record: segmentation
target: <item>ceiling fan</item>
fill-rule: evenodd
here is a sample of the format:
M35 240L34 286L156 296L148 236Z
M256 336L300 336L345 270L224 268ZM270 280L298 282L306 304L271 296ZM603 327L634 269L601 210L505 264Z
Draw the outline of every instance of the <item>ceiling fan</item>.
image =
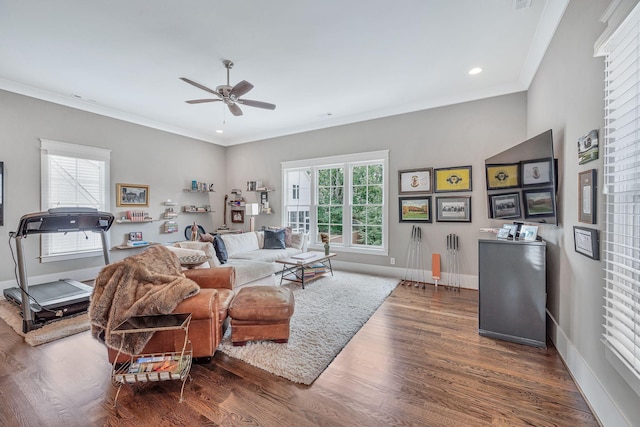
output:
M254 86L246 80L241 81L232 87L229 82L229 71L234 65L232 61L224 59L223 63L227 71L227 84L218 86L213 90L207 87L185 77L180 77L181 80L207 92L211 93L217 96L218 98L188 100L184 102L191 104L195 104L220 101L225 103L234 116L241 116L243 113L238 104L265 109L273 110L277 107L273 104L255 100L241 99L240 97L249 92Z

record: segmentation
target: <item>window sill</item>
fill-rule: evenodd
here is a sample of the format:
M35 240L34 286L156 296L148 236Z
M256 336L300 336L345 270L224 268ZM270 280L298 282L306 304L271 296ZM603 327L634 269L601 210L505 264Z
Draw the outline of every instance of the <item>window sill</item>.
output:
M330 251L337 253L352 253L365 255L384 256L388 256L388 250L383 248L374 248L348 247L337 245L330 245ZM316 251L324 251L324 244L309 244L308 249Z
M102 256L104 252L100 249L91 251L74 253L70 253L55 255L48 255L40 257L40 262L43 263L62 261L85 258Z

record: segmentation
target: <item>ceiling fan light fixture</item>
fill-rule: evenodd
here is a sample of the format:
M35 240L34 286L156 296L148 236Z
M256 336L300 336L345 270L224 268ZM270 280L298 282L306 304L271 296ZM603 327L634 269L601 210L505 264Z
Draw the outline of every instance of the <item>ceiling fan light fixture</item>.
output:
M470 70L469 70L468 74L471 75L476 75L482 72L483 70L483 69L479 67L475 67Z
M216 133L220 134L224 133L224 130L220 129L218 129L217 128Z

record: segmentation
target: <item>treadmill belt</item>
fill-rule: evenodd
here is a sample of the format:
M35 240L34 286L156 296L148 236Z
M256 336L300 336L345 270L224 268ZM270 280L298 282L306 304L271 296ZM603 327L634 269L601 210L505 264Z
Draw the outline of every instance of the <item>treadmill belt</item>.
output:
M63 280L59 280L57 281L48 283L41 285L33 285L29 287L29 293L34 299L42 304L46 305L46 302L52 300L62 298L71 298L80 295L87 295L87 289L82 289Z

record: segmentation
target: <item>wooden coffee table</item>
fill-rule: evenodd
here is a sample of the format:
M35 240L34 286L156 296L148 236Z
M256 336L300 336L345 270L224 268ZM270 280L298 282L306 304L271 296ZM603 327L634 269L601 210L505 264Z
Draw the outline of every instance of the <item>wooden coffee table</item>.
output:
M330 253L326 255L320 252L307 252L304 254L312 254L314 255L302 259L294 258L280 259L275 261L284 265L281 274L280 286L283 280L287 280L298 283L301 283L303 290L306 283L330 273L333 277L333 272L331 262L331 258L337 255L334 253ZM330 271L312 275L305 275L305 269L309 269L316 265L322 265Z

